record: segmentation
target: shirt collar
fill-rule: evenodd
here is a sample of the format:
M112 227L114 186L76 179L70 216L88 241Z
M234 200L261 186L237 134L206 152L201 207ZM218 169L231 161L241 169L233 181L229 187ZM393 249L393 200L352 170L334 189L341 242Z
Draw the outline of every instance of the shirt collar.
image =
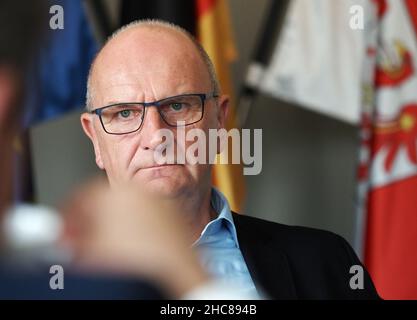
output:
M193 247L199 245L206 237L217 234L226 229L233 240L237 248L239 248L236 229L233 219L231 210L228 202L226 198L220 191L213 187L212 186L211 197L211 205L215 212L218 214L217 218L211 221L206 225L201 234L199 238L193 243Z

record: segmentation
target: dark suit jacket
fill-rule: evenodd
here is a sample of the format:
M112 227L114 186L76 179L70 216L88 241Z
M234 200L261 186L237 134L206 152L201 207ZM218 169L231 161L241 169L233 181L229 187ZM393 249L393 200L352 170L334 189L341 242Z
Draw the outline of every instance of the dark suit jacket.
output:
M256 287L267 294L271 299L379 299L377 293L369 275L364 267L364 288L353 290L349 285L351 277L355 275L349 272L352 265L362 265L360 261L349 244L341 237L330 232L304 227L289 226L233 213L239 244L243 255Z

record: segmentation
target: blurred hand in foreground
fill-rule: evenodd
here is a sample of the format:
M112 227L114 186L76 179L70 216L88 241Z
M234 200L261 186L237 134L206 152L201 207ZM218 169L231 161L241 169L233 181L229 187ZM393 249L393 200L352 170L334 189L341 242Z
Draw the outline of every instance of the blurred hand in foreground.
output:
M63 207L65 220L64 227L63 243L73 252L75 267L90 271L101 272L114 272L143 277L152 281L170 296L179 298L191 290L208 281L208 277L198 262L196 254L191 248L190 233L184 221L180 206L174 199L161 198L131 185L126 185L115 190L109 188L107 183L100 179L91 182L76 191L65 203Z

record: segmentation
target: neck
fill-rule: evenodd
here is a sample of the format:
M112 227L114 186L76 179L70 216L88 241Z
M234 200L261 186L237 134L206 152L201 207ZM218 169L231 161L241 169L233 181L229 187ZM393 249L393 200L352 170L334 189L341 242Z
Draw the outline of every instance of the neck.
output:
M186 220L190 228L191 243L194 243L200 236L205 226L217 215L211 205L211 187L209 187L203 194L199 195L193 195L194 200L190 202L190 198L186 199L183 203L188 209L183 212L188 212Z

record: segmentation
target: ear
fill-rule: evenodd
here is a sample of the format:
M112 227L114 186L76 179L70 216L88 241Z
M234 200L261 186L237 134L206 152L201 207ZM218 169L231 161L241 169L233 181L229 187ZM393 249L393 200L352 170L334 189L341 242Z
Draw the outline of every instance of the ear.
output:
M225 95L221 95L219 99L217 120L218 122L218 129L225 128L226 130L227 119L229 111L230 100L229 96Z
M83 113L80 118L83 129L86 135L89 137L93 144L95 153L95 157L96 163L99 168L103 170L104 169L104 165L102 159L99 145L95 127L94 126L94 115L93 115L89 113Z
M220 130L223 129L227 130L227 119L229 111L230 104L230 100L229 96L225 95L221 95L219 99L218 105L217 124L218 125L217 129L222 131L221 132L221 133L218 140L217 141L217 154L221 154L224 150L225 144L227 138L227 134L224 134L224 130Z

